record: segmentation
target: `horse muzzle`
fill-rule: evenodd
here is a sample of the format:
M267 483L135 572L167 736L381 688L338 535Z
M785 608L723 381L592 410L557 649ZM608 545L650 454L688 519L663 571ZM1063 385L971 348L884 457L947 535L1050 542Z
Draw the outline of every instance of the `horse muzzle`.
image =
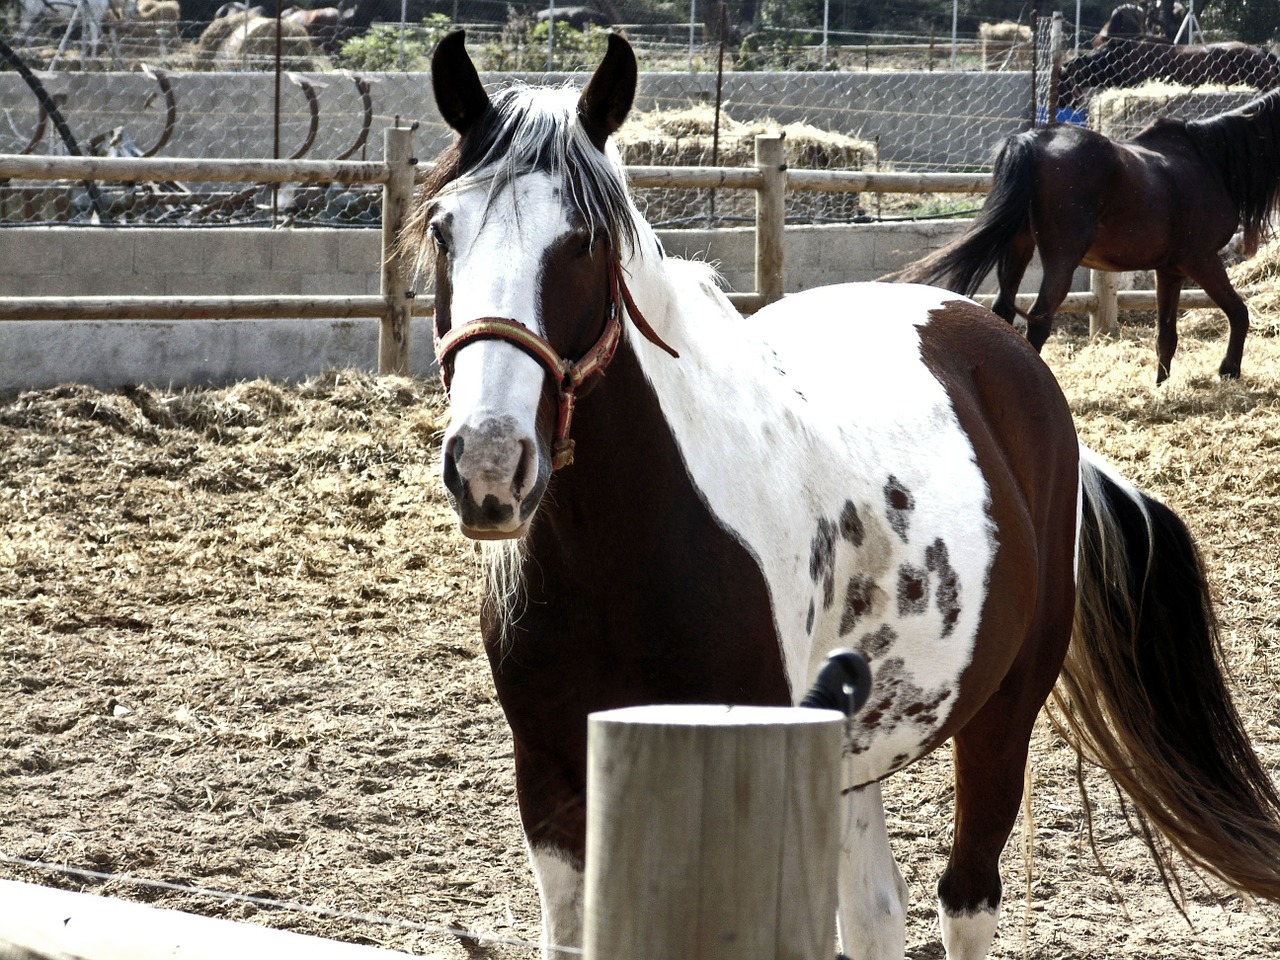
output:
M464 424L452 431L445 441L443 453L443 480L460 523L461 533L473 539L513 539L523 536L540 501L550 474L550 460L541 452L538 440L523 435L512 417L496 417L473 426Z

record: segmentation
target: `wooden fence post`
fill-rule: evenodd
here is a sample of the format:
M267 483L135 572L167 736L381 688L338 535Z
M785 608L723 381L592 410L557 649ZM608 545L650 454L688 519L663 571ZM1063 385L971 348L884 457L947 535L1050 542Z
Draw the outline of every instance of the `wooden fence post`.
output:
M382 255L380 292L386 301L386 313L382 318L379 337L379 374L408 375L412 310L409 265L394 250L412 205L414 182L414 163L412 155L412 128L395 127L384 130L384 158L390 174L383 187L382 210Z
M841 756L844 718L833 710L685 705L629 708L593 714L588 721L588 788L584 951L586 960L722 960L766 957L781 960L830 960L834 952Z
M785 280L784 251L785 208L787 175L784 154L784 135L758 135L755 139L755 160L764 181L757 193L756 214L756 290L766 305L783 297Z
M1090 270L1090 288L1095 300L1095 305L1090 311L1090 338L1100 335L1115 337L1119 335L1118 312L1118 273L1098 270Z

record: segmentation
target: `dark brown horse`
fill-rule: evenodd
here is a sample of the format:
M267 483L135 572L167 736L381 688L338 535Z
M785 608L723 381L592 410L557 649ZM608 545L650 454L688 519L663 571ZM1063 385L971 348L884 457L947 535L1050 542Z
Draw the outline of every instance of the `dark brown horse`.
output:
M440 159L410 229L436 270L437 352L452 404L441 472L464 534L487 542L491 568L480 622L499 698L512 730L518 800L543 906L543 953L582 943L587 714L644 703L793 704L835 647L854 647L870 665L870 700L851 722L842 771L847 820L838 882L843 950L861 960L903 960L908 896L891 851L878 781L952 739L956 766L955 842L937 892L949 960L980 960L989 950L1001 901L1000 853L1018 816L1031 729L1071 650L1064 688L1092 756L1115 771L1141 811L1186 857L1240 888L1280 901L1280 798L1253 753L1223 682L1209 593L1190 533L1168 509L1140 493L1079 445L1066 402L1049 370L1010 326L975 304L933 287L851 283L790 296L744 320L719 290L707 265L668 258L631 199L612 136L630 111L638 75L631 47L617 35L584 91L516 87L488 96L457 33L440 42L431 68L438 108L460 138Z
M1159 22L1158 12L1148 5L1128 3L1115 8L1107 21L1091 41L1091 47L1098 48L1109 42L1130 41L1148 41L1169 43L1171 41L1158 32Z
M1082 107L1092 90L1135 87L1149 80L1161 80L1188 87L1210 84L1241 85L1264 91L1280 86L1280 58L1264 49L1239 42L1230 42L1196 45L1175 45L1160 37L1143 36L1109 40L1096 51L1075 57L1064 64L1059 77L1059 101L1063 106Z
M1028 338L1038 351L1049 335L1056 312L1069 290L1073 271L1080 265L1104 271L1155 270L1158 302L1157 383L1167 378L1177 342L1176 322L1180 289L1187 278L1198 283L1227 316L1230 328L1227 350L1218 373L1225 377L1239 377L1249 310L1231 284L1219 253L1237 230L1243 231L1246 249L1253 250L1273 220L1280 184L1280 89L1229 112L1198 121L1159 120L1128 141L1116 141L1077 126L1053 126L1017 134L1006 141L996 159L992 192L969 230L956 241L894 275L896 280L939 284L968 295L975 292L991 269L996 268L1000 291L993 311L1011 322L1019 312L1014 303L1024 272L1038 247L1044 272L1037 298L1026 316Z

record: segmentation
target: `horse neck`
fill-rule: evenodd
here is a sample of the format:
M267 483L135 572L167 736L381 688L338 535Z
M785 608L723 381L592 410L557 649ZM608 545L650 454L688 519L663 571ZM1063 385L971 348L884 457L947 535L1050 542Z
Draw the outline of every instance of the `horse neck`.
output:
M655 517L666 524L687 510L704 508L687 469L669 417L672 409L695 410L710 423L743 401L743 369L752 358L739 315L715 289L711 269L662 257L652 231L643 224L637 250L622 266L636 308L658 336L681 355L676 359L644 337L631 319L624 320L624 338L607 373L576 405L574 424L575 462L555 480L543 509L557 539L622 537L625 544L652 537Z

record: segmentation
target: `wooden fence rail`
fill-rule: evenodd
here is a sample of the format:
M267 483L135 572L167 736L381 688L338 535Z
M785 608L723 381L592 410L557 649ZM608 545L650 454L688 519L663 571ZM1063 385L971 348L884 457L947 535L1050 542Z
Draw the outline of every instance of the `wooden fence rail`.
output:
M297 183L347 182L383 185L383 222L379 296L176 296L0 297L0 320L121 320L379 318L379 370L384 374L408 370L410 318L432 313L434 297L412 295L410 265L395 253L395 239L412 202L413 187L424 180L430 168L413 158L411 129L386 129L382 161L311 161L174 158L113 158L0 155L0 179ZM755 168L629 166L628 179L634 188L755 190L757 194L755 291L728 294L737 309L749 313L782 296L784 291L785 191L932 193L985 193L991 189L990 173L904 173L859 171L786 170L779 136L758 136ZM1089 293L1071 293L1061 309L1091 315L1091 332L1114 332L1117 310L1153 310L1156 304L1154 291L1115 292L1114 276L1096 273ZM1184 291L1181 302L1186 307L1212 305L1200 291ZM976 299L989 306L994 297L982 295ZM1019 297L1019 306L1029 305L1033 297Z

